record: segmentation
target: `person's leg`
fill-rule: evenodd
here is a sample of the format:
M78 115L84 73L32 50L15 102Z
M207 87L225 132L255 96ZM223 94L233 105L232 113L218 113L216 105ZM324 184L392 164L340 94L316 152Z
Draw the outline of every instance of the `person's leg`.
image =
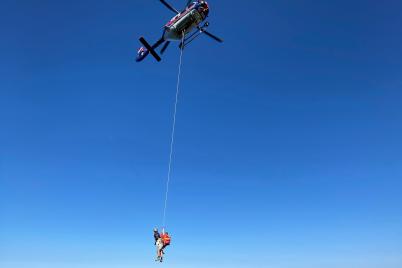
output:
M157 243L157 250L158 260L161 260L163 255L162 252L162 248L163 246L159 240Z
M165 249L167 245L163 245L163 247L161 249L162 259L164 255L165 254L164 249Z
M164 250L166 246L166 245L163 244L161 248L161 255L163 259L164 254L165 254Z
M160 241L157 241L156 243L157 255L157 259L155 260L160 260L161 253L160 252L161 248L160 243Z
M159 249L157 245L156 247L156 261L160 260L159 259L160 254L159 253Z

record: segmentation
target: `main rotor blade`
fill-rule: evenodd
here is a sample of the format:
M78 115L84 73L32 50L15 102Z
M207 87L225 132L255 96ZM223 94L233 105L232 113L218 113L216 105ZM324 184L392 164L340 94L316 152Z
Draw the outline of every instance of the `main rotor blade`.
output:
M165 5L168 9L177 14L181 13L177 10L164 0L160 0L161 3Z
M205 34L218 42L222 43L223 41L222 39L216 36L205 30L202 30L203 34L204 32Z
M160 52L162 55L168 47L170 43L170 41L166 41L166 42L162 48Z

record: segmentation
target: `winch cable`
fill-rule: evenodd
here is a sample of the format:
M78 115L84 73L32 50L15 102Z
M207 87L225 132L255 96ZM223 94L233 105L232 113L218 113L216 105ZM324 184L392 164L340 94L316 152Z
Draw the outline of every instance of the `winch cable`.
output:
M184 47L184 38L185 36L183 32L180 49L180 57L179 62L177 79L176 92L174 108L173 119L170 147L169 160L167 177L166 188L164 207L163 214L163 226L162 224L163 230L164 230L166 223L166 216L168 200L171 175L173 158L173 151L174 147L176 122L177 109L178 101L180 90L180 83L182 64L182 59Z

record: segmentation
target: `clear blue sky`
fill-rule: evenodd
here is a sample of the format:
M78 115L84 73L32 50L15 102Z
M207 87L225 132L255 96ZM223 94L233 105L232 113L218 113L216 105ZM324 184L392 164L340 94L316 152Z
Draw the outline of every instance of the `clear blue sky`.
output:
M402 1L392 1L328 1L279 0L234 2L211 0L210 30L225 39L223 46L203 36L184 52L182 86L178 114L175 156L167 223L174 240L163 267L226 268L266 267L279 268L401 268L402 261ZM93 1L23 1L2 0L1 5L0 34L0 267L5 268L100 268L152 267L154 254L152 228L161 224L172 115L179 51L176 44L171 46L159 65L150 58L139 64L133 62L141 34L151 41L159 37L162 25L173 15L157 1ZM171 0L172 5L182 7L185 1Z

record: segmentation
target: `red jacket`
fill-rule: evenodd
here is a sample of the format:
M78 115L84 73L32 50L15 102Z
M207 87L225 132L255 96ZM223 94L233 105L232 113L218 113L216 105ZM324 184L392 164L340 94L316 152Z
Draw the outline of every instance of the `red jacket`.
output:
M164 245L170 245L171 239L169 235L165 233L166 234L162 234L161 236L162 242L163 240Z

